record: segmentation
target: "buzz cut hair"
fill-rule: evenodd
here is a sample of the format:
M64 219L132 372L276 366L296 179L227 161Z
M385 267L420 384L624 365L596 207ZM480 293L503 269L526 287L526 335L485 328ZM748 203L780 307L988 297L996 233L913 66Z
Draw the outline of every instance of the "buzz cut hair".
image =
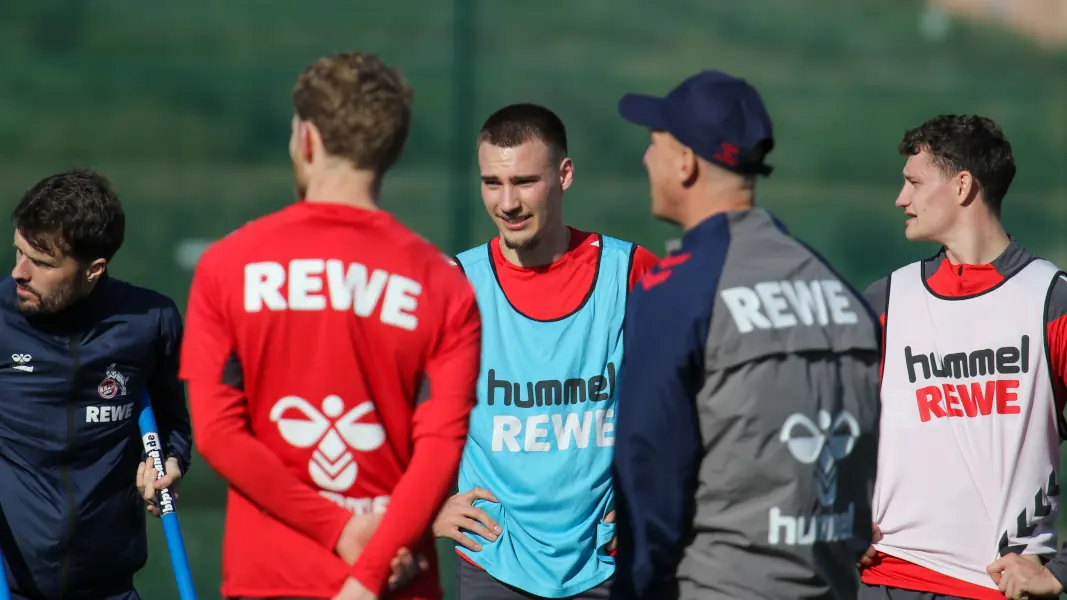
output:
M567 156L567 139L565 127L561 119L552 111L542 106L531 103L519 103L506 106L493 113L482 126L478 138L478 144L485 143L504 148L513 148L533 139L539 140L546 144L555 155L561 159Z

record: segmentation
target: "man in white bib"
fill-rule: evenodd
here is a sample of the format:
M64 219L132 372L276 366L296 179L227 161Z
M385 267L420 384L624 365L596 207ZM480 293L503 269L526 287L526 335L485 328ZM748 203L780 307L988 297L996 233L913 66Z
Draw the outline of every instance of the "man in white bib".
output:
M1055 557L1063 405L1067 397L1067 278L1056 266L1033 255L1008 236L1001 221L1001 205L1016 172L1010 144L994 121L978 116L941 115L906 133L898 149L907 159L903 172L905 182L895 205L905 210L907 240L939 242L943 246L935 256L903 267L869 287L865 295L882 320L884 342L880 450L873 509L875 543L861 563L864 599L1025 598L1059 594L1067 580L1067 556Z

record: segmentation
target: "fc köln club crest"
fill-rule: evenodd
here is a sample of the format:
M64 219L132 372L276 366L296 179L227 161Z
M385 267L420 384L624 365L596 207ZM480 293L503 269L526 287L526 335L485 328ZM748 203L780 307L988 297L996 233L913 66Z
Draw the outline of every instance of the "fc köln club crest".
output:
M107 368L104 380L98 386L98 393L101 398L109 400L118 396L125 396L127 393L127 386L128 378L120 373L117 369L114 362Z

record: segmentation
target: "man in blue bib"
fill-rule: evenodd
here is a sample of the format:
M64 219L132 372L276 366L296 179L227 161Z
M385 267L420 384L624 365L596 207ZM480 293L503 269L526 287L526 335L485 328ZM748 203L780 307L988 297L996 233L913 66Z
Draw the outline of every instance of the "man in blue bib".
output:
M513 598L606 598L614 568L614 498L611 475L614 439L615 406L623 344L623 320L629 288L659 260L654 254L629 242L568 227L563 220L562 197L574 179L574 162L568 157L565 128L555 113L534 104L517 104L500 109L485 122L477 140L483 202L500 235L455 257L473 286L483 321L483 352L477 399L459 475L458 494L448 501L434 524L434 535L455 540L461 558L458 591L461 600L497 600Z

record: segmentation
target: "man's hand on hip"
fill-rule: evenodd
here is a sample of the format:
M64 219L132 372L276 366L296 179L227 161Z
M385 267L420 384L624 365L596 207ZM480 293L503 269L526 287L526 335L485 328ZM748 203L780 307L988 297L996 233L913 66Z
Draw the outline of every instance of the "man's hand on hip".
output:
M607 552L611 553L615 551L617 547L617 534L612 537L606 548ZM615 521L616 514L614 508L606 516L602 522L612 524L616 522Z
M1063 592L1063 586L1048 569L1041 565L1038 557L1031 555L1008 554L987 567L987 571L1000 591L1010 600L1018 600L1036 598L1056 597Z
M858 568L862 569L871 565L877 552L873 545L880 542L883 537L879 527L876 524L872 523L872 543L861 558L857 564Z
M147 511L154 516L160 516L160 510L157 504L156 495L160 489L169 488L172 499L176 505L178 499L180 484L183 475L177 458L171 457L166 460L164 468L165 477L157 479L157 472L153 460L150 458L140 463L138 467L136 479L138 491L144 499Z
M433 532L436 537L451 539L466 548L476 552L481 550L481 545L466 535L463 531L468 531L494 542L503 529L481 509L473 506L475 500L480 499L492 502L499 502L492 493L484 489L476 488L467 492L455 495L447 500L433 524Z

